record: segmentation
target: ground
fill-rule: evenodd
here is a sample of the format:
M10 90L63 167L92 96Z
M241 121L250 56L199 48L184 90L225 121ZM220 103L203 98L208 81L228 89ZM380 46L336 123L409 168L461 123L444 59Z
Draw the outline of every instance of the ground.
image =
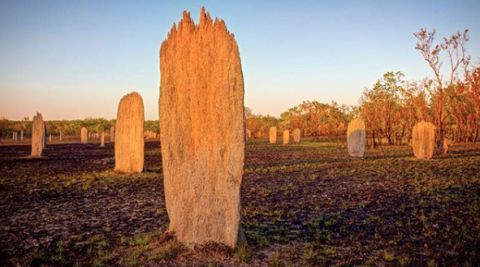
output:
M248 244L232 251L218 244L210 244L190 250L177 243L172 235L167 233L168 217L165 208L161 171L161 158L158 142L147 142L145 171L141 174L125 175L113 172L113 147L100 148L97 144L56 144L48 147L43 158L36 159L28 158L30 146L0 146L0 265L58 265L88 266L117 265L126 266L205 265L209 266L222 265L320 266L325 265L377 265L480 266L480 145L465 144L452 146L449 154L426 161L415 160L409 147L390 146L367 150L365 159L348 158L344 141L323 139L318 141L305 141L298 145L268 145L265 140L252 140L247 144L245 171L242 187L242 225Z

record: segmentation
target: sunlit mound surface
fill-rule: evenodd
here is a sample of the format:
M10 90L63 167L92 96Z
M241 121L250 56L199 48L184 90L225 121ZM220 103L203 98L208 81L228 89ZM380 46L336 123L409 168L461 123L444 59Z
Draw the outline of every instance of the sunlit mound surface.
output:
M202 7L198 25L191 20L189 13L185 12L177 27L174 25L166 40L162 43L160 51L160 137L161 143L166 205L170 221L169 229L174 232L178 240L189 247L210 242L218 242L233 248L237 245L240 219L240 197L244 160L245 132L244 99L244 84L239 52L234 36L228 32L223 20L212 20Z

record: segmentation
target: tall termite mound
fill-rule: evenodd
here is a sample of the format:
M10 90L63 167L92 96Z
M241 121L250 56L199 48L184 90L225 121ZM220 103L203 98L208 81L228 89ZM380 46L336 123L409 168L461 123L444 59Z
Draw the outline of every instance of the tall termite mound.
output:
M160 98L160 134L166 206L170 221L169 230L173 231L179 241L191 247L195 244L203 244L211 241L221 243L231 247L236 246L238 240L240 216L240 190L243 172L245 139L244 98L244 83L238 47L233 34L228 32L223 20L212 20L202 7L198 26L193 22L189 13L184 12L178 27L174 25L160 49L160 70L161 75Z
M292 134L294 143L299 143L301 139L301 130L298 128L297 128L293 130Z
M86 144L88 141L88 132L87 128L83 127L82 127L80 131L80 139L82 140L80 140L82 144Z
M44 146L44 122L41 114L37 112L37 114L33 117L32 126L31 150L31 156L34 157L38 157L42 156L42 154Z
M366 140L366 135L365 124L362 118L357 118L353 120L348 124L347 134L347 138L348 150L350 156L355 157L363 157L364 155Z
M142 172L144 164L144 107L142 98L137 92L133 92L126 95L120 100L118 108L115 129L115 171L118 171L128 173Z
M273 126L269 128L269 140L270 144L274 144L276 143L277 135L277 128Z
M412 135L412 144L413 152L416 158L421 159L431 159L433 156L435 148L435 126L429 122L421 121L416 124L413 128Z
M289 130L284 130L283 133L283 144L285 145L289 144L290 137Z

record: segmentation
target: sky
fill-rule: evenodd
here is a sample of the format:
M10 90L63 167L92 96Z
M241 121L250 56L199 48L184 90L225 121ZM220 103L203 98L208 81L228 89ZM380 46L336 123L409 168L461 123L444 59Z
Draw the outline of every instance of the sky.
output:
M437 40L467 28L471 31L467 49L474 63L480 63L480 1L379 1L284 1L280 0L246 1L86 1L45 1L1 0L0 5L0 116L15 120L33 116L38 110L46 120L96 118L115 119L119 98L132 91L138 91L143 96L146 119L158 119L159 80L159 47L173 24L181 19L183 10L190 10L193 20L198 21L201 5L213 16L224 19L230 32L234 33L239 47L245 84L245 104L257 114L278 116L284 111L306 100L315 100L328 103L335 100L338 104L357 105L364 89L372 86L386 71L402 71L410 81L433 76L415 47L416 39L412 34L422 28L437 29Z

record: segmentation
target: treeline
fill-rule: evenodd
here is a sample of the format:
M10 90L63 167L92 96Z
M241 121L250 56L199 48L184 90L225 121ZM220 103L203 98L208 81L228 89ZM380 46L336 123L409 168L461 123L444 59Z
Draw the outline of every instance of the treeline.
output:
M246 121L247 127L251 132L252 136L258 138L267 137L269 128L273 126L277 127L279 133L286 129L292 130L297 128L301 130L303 136L340 136L345 134L348 123L351 118L353 113L351 108L345 105L339 105L334 102L327 104L314 101L304 101L304 102L282 113L279 119L271 116L254 115L247 107L246 112Z
M88 132L99 133L103 131L108 131L113 126L115 126L115 120L107 120L103 118L88 118L81 120L45 120L47 134L59 135L61 131L62 135L73 136L80 135L80 130L83 126L88 129ZM19 132L23 131L26 136L31 136L31 119L27 117L20 121L11 121L5 118L0 119L0 130L2 137L10 136L14 132ZM156 133L159 133L159 124L158 120L145 120L144 130Z
M427 78L421 81L406 81L403 72L387 72L370 88L366 88L362 94L359 105L354 107L340 106L336 103L326 104L315 101L307 101L281 114L280 119L269 116L253 115L248 109L246 115L248 128L254 137L265 137L269 127L274 126L280 128L280 133L284 129L301 129L303 136L333 136L344 135L349 121L353 118L359 116L365 120L370 145L376 146L383 143L392 144L404 144L410 142L413 125L420 121L429 121L435 124L436 132L437 146L441 147L445 139L457 142L477 142L480 138L480 66L471 66L471 59L466 50L466 44L469 39L467 30L445 38L439 43L435 43L435 31L430 32L425 29L421 29L414 34L418 41L415 47L420 53L433 73L433 78Z
M413 126L422 120L433 122L437 127L437 131L441 130L435 118L439 108L439 91L430 80L411 82L406 81L402 72L387 72L370 88L366 88L361 97L359 106L351 106L339 105L334 102L327 104L314 101L306 101L283 112L279 118L252 114L250 109L246 108L246 125L254 138L260 138L267 137L269 127L276 126L280 133L285 129L292 130L296 128L300 129L303 136L311 137L322 136L340 136L345 135L349 120L359 116L365 120L370 145L376 146L382 144L405 144L410 142ZM443 137L456 142L477 142L480 138L480 67L477 67L468 72L464 79L456 81L443 90Z
M400 72L388 72L371 88L365 90L362 96L359 112L365 121L368 133L375 145L380 143L381 139L385 139L388 144L400 144L408 142L411 138L411 131L415 123L423 120L433 122L437 128L437 142L446 139L457 142L477 142L480 137L480 68L478 67L467 74L463 80L457 80L443 89L441 93L431 81L415 82L407 82L403 79L404 75ZM439 118L439 109L443 110Z

